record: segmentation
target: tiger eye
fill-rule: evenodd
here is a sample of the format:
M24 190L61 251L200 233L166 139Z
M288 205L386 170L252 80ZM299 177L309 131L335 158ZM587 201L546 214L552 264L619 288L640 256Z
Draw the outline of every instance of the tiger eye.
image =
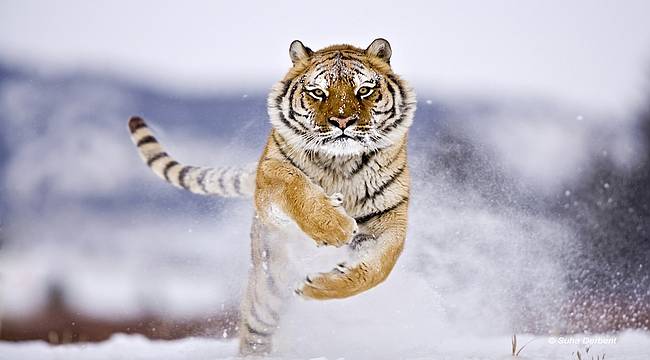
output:
M324 95L324 92L320 89L316 89L315 91L314 89L314 94L320 97Z
M357 92L357 95L363 98L370 95L373 91L373 88L369 86L364 86L360 88L359 88Z

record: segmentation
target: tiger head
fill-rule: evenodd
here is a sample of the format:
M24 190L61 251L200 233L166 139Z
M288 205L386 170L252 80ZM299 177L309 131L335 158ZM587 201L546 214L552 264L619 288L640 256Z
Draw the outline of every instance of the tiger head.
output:
M357 155L385 148L403 139L412 122L415 106L415 96L406 83L393 73L390 64L391 46L385 39L375 39L366 50L347 45L335 45L314 52L297 40L290 44L290 57L294 65L284 79L275 86L268 99L268 107L272 125L292 146L309 151L331 155Z

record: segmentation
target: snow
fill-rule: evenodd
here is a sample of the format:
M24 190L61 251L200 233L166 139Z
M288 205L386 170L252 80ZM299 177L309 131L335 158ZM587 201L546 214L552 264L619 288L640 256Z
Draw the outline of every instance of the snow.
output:
M138 335L117 334L107 341L101 343L52 346L40 341L17 343L0 342L0 360L78 360L146 360L150 359L183 360L187 359L198 360L207 359L216 360L237 359L237 342L233 340L221 340L205 338L189 338L172 341L152 341ZM393 344L397 343L400 337L414 336L421 339L423 335L416 332L408 334L397 334L393 341L376 342L370 337L356 337L355 351L347 354L331 351L317 355L309 356L290 354L278 354L272 358L321 360L330 359L371 359L375 360L390 359L486 359L511 359L511 338L506 336L494 337L433 337L425 338L427 350L416 352L406 350L392 356ZM647 360L650 347L650 334L628 331L623 333L611 335L596 335L568 337L536 337L528 335L517 335L518 349L528 342L517 358L524 360L548 360L552 359L573 360L577 359L575 353L579 351L585 359L605 354L607 360ZM615 344L591 344L587 356L585 343L600 341L615 341Z
M137 225L122 226L132 221L127 217L109 219L67 212L64 216L52 216L52 223L35 226L34 232L47 231L55 237L68 232L70 237L86 240L86 245L49 241L31 246L28 250L12 248L0 251L0 290L0 301L5 311L15 316L32 313L42 306L50 286L58 286L66 295L66 302L78 312L103 318L126 318L148 313L158 314L177 318L201 316L227 305L232 305L240 287L244 285L248 245L236 227L225 228L224 222L213 221L207 228L201 225L189 235L185 226L177 223L161 223L158 217L148 218L142 216ZM84 221L87 227L68 230L51 225L59 222L68 226L77 221ZM226 247L214 242L214 236L217 232L234 244ZM183 246L182 233L191 236L192 247ZM168 234L178 234L179 238L173 238ZM124 230L116 231L121 225Z
M237 345L235 341L223 341L201 338L190 338L174 341L151 341L140 335L131 335L117 334L107 341L100 343L77 344L73 345L49 346L46 342L37 341L17 343L0 342L0 360L61 360L65 359L108 360L134 360L157 359L179 360L184 359L200 360L205 359L227 359L235 357L237 353Z

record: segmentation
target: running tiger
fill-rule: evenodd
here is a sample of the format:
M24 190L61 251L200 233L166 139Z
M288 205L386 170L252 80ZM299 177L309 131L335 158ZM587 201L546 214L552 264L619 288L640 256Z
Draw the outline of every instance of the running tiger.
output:
M268 108L272 129L259 162L250 168L208 168L182 165L166 153L140 117L132 117L129 122L132 139L145 163L159 176L173 185L198 194L233 197L254 195L255 211L251 233L252 263L247 290L241 305L240 330L240 351L241 355L270 353L272 349L272 336L278 327L284 306L294 293L306 298L323 300L349 297L369 289L384 281L393 268L403 248L406 234L410 181L407 159L407 135L415 110L415 95L405 82L393 73L390 63L391 47L385 39L375 39L366 50L347 45L335 45L314 52L297 40L291 43L289 51L293 65L284 79L273 88L268 98ZM293 273L285 245L291 241L307 242L309 237L318 246L326 245L348 249L348 261L341 262L329 271L307 276Z

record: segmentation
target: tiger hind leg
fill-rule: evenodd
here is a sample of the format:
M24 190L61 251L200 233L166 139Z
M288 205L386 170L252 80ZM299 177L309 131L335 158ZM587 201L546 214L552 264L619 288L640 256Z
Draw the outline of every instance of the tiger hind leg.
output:
M286 253L279 247L274 245L268 240L271 236L268 230L256 218L251 232L252 248L252 267L250 271L246 292L241 304L239 329L240 343L239 351L241 356L256 355L267 355L273 351L273 337L280 324L280 317L292 293L291 288L287 283L286 276Z
M283 304L279 301L272 301L275 299L270 299L268 294L262 295L259 293L266 290L261 289L259 279L252 279L255 275L251 274L246 295L241 306L239 330L240 342L239 353L244 356L251 355L267 355L271 353L273 349L273 336L279 325Z

